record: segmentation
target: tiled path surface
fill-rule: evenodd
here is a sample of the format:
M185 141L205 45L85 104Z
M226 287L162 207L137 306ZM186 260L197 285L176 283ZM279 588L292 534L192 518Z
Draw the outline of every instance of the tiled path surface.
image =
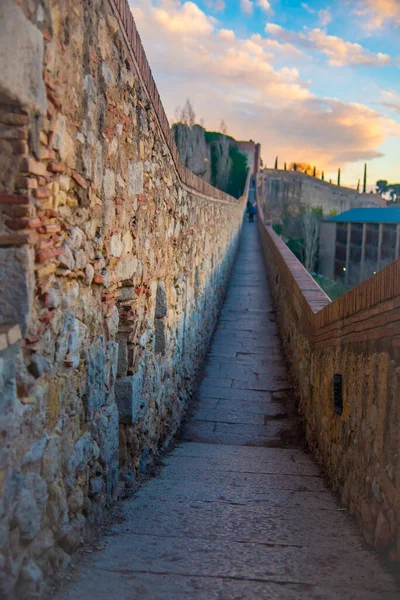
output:
M94 599L101 600L285 600L399 600L400 594L392 577L365 546L353 524L326 485L316 466L299 441L290 396L290 383L282 355L264 273L255 225L246 225L239 255L206 368L206 374L194 416L186 427L182 441L168 458L160 475L151 481L123 506L124 522L114 526L104 541L105 550L88 555L79 567L70 585L56 597L60 600Z

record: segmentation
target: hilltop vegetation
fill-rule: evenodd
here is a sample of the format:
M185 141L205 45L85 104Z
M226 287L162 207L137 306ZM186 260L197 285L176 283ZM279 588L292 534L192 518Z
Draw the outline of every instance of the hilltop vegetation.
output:
M207 131L202 124L196 124L196 117L189 99L183 109L176 110L176 122L172 125L172 130L182 163L199 176L217 188L235 197L240 197L243 193L246 181L248 165L246 156L240 152L236 140L227 134L226 125L222 122L220 132L214 131Z

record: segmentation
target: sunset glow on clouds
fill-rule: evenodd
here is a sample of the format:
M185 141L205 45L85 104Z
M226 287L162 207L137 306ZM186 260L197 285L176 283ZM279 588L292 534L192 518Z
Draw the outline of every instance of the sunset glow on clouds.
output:
M392 27L397 27L390 0L364 0L348 3L344 0L327 4L314 0L303 4L289 0L209 0L195 2L180 0L132 0L131 5L167 114L171 118L176 107L190 97L199 119L204 118L207 129L217 129L222 118L227 123L229 133L239 139L255 139L263 144L263 159L270 165L277 154L282 161L308 161L333 174L341 166L345 185L356 185L363 162L370 161L371 178L400 179L400 160L396 151L400 141L400 94L398 61L400 49L396 44L378 43L377 36L387 36L386 21L392 19ZM385 8L377 30L381 33L372 35L370 24L375 18L381 3ZM358 34L349 38L348 14L355 18L351 29L357 28Z
M399 0L356 0L354 12L364 19L364 25L367 29L374 30L382 27L389 21L396 26L400 26L400 4Z

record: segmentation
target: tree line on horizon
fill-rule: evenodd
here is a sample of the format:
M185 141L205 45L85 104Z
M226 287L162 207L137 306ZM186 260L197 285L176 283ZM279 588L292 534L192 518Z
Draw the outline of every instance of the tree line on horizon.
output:
M396 204L399 203L400 205L400 183L395 183L391 184L386 180L378 180L376 183L376 192L382 196L385 194L389 194L391 202Z
M316 169L316 167L304 162L298 162L290 163L288 168L286 161L284 164L284 170L294 171L303 173L307 175L312 176L316 178L321 178L322 181L325 181L325 174L323 170L322 173ZM363 193L367 193L367 162L364 166L363 189ZM337 185L340 186L341 184L341 170L339 167L337 178ZM277 156L275 160L275 164L274 169L279 171L279 157ZM361 181L359 178L357 187L357 191L360 192ZM330 179L328 183L333 184L332 179ZM400 188L398 193L400 196ZM266 168L266 165L263 167Z

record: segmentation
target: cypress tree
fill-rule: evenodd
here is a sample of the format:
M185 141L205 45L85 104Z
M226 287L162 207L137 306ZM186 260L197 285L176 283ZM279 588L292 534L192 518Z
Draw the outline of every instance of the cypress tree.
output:
M340 186L341 178L341 171L339 167L338 172L338 180L337 185Z
M360 192L360 180L359 178L357 188L357 192Z
M313 177L316 177L316 168L314 165L313 172Z
M364 173L364 178L363 189L363 193L366 193L367 189L367 165L365 162Z
M330 179L329 183L332 184L332 179Z
M285 161L284 165L284 169L286 172L287 168L287 164Z
M293 170L296 171L297 171L297 165L298 164L294 163Z
M274 167L276 171L278 168L278 157L277 155L275 162L275 167Z
M323 171L322 174L322 178L321 176L322 181L325 181L325 176Z

